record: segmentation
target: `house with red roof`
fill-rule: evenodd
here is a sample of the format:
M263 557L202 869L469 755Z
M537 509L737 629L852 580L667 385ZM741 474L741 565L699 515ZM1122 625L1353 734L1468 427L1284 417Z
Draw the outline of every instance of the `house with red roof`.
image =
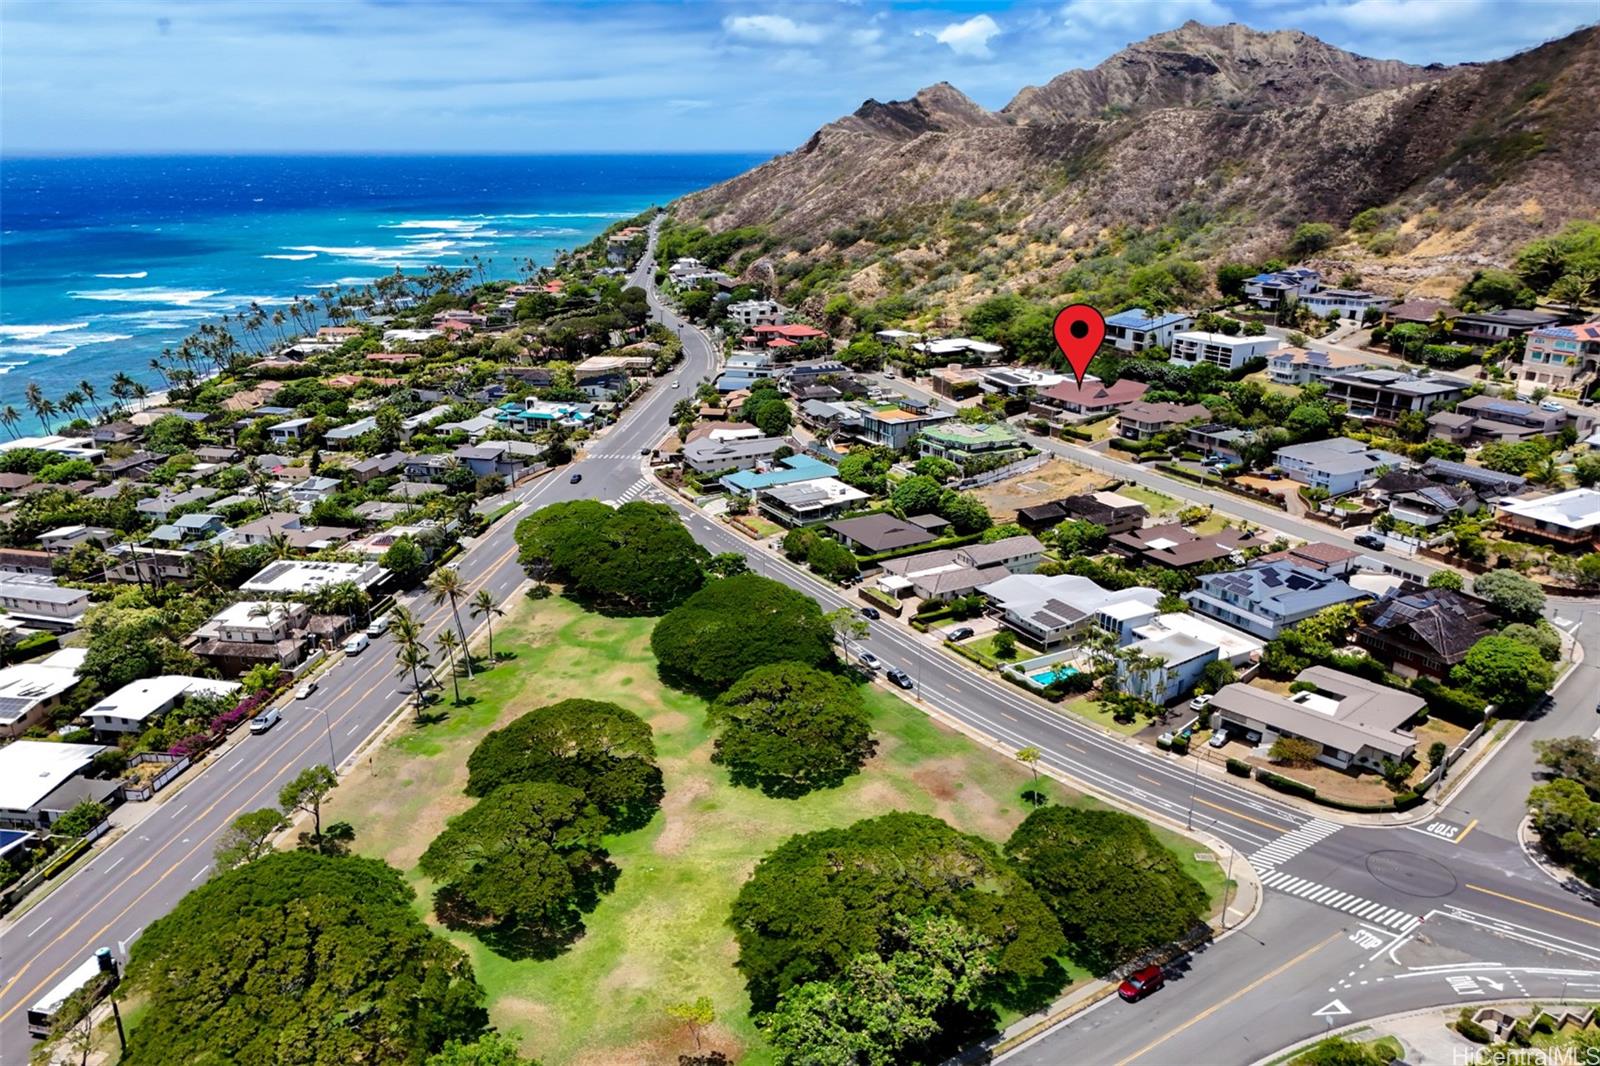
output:
M1036 392L1032 405L1037 413L1047 416L1068 415L1082 417L1115 412L1127 404L1139 401L1149 389L1148 384L1130 379L1123 379L1109 385L1097 379L1086 376L1082 384L1069 380Z

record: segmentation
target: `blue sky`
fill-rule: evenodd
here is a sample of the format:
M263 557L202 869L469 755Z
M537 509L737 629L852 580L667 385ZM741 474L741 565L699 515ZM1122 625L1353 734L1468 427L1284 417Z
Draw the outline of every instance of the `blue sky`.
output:
M1062 0L1052 3L563 3L439 0L0 0L0 152L392 151L785 150L868 97L899 98L946 79L988 107L1000 107L1021 87L1075 67L1092 66L1127 44L1192 18L1211 23L1238 21L1262 29L1299 28L1358 53L1421 63L1499 58L1593 21L1600 6L1590 0Z

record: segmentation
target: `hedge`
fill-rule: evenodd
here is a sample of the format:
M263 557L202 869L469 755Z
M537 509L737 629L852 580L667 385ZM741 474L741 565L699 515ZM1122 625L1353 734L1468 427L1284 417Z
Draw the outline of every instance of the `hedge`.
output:
M1084 442L1090 442L1094 440L1094 434L1071 426L1062 426L1058 428L1058 435L1061 437Z
M1312 787L1258 767L1255 774L1257 780L1266 785L1279 791L1309 799L1315 799L1317 795L1316 789Z
M1226 766L1227 772L1236 776L1249 778L1252 768L1248 762L1230 757L1226 761Z
M1492 1035L1485 1027L1467 1017L1464 1010L1463 1015L1452 1027L1460 1035L1473 1043L1482 1044L1489 1044L1492 1040Z
M12 661L17 663L59 650L60 645L59 635L41 632L32 634L17 642L12 649Z

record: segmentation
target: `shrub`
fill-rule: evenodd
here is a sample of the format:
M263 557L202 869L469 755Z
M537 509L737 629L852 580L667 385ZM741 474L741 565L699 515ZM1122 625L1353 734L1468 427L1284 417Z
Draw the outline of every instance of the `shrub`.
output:
M1275 740L1269 751L1269 757L1273 762L1296 767L1307 767L1313 765L1321 751L1321 745L1315 742L1293 737L1284 736Z
M1317 794L1315 788L1271 772L1258 768L1255 773L1256 779L1265 785L1279 791L1309 799L1315 798Z
M1226 766L1227 772L1236 776L1249 778L1252 768L1248 762L1231 757L1226 760Z
M1474 1043L1481 1044L1489 1044L1493 1038L1489 1031L1471 1018L1469 1009L1463 1007L1460 1017L1452 1026L1459 1035Z

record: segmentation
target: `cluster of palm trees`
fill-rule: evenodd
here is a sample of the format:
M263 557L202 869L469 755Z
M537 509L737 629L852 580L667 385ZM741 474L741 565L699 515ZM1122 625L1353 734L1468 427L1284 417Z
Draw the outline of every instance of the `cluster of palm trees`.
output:
M428 585L434 604L449 602L454 626L442 626L434 639L437 648L445 654L456 702L460 704L458 657L463 664L469 679L475 676L474 662L469 650L460 608L461 601L466 598L465 584L458 571L449 567L441 567L429 578ZM418 715L425 704L423 678L431 673L434 665L424 638L421 622L405 607L397 605L391 613L390 630L394 634L399 675L412 679ZM487 588L479 588L468 603L469 613L475 618L483 618L487 627L489 658L492 663L496 659L493 643L493 619L505 614Z

